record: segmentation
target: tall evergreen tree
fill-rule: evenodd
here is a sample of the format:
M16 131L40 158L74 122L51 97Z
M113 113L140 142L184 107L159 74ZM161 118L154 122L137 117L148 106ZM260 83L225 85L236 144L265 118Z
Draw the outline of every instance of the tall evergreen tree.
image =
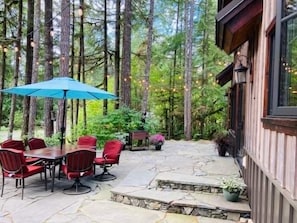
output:
M122 56L121 77L121 94L120 96L121 100L121 104L130 107L131 103L131 28L132 10L132 6L131 1L133 0L125 0L124 19L123 35L123 39L122 44L123 44L122 51Z
M33 40L34 24L34 1L32 0L28 0L27 3L28 6L27 11L27 32L26 53L26 58L25 79L25 84L29 84L31 83L32 75L33 55L33 48L31 44ZM23 136L23 137L28 135L28 131L29 125L28 127L29 122L30 104L30 97L25 96L23 100L23 123L21 136Z
M121 22L121 0L116 0L116 11L115 34L115 57L114 61L115 71L114 75L115 81L114 88L115 94L118 98L119 97L120 89L120 46L121 30L120 26ZM119 108L119 99L115 99L118 101L115 104L115 109Z
M60 54L59 72L60 76L69 76L69 63L70 41L70 0L62 0L61 3L61 35L60 46L60 50L61 56ZM64 104L62 100L59 101L59 106L57 124L57 131L61 130L65 133L65 129L61 129L66 125L67 114L63 114L64 108ZM61 126L63 118L63 115L65 115L63 126Z
M31 46L33 47L33 55L32 74L32 78L31 83L35 83L38 81L38 77L39 71L38 73L39 65L39 57L40 37L40 0L35 0L34 5L34 27L35 29L33 33L33 41ZM28 133L28 137L30 138L34 136L35 125L36 115L37 110L36 105L37 104L36 97L31 97L30 102L29 124Z
M148 32L147 37L147 46L146 59L144 75L144 88L142 104L142 113L144 116L147 112L148 108L149 86L149 80L151 64L152 55L152 51L153 31L153 27L154 7L154 0L150 0L149 9L149 13L147 23Z
M192 138L192 125L191 127L192 119L192 105L191 107L192 101L192 48L193 40L192 42L193 34L193 27L194 5L194 0L186 0L185 3L185 57L184 55L185 61L185 66L184 83L185 81L184 88L184 131L185 139L187 140L191 140Z
M108 33L107 20L107 0L104 0L104 23L103 27L104 37L104 75L103 82L104 90L107 91L108 91L108 36L107 31ZM107 114L108 106L108 102L105 98L103 105L103 115L105 115Z
M18 3L18 15L17 30L17 34L15 44L16 49L15 58L15 66L13 78L13 86L17 86L18 84L19 77L20 73L20 68L21 48L21 39L22 35L23 9L23 1L21 0ZM11 98L11 102L9 119L8 132L8 139L12 139L14 127L15 114L16 106L16 95L12 95ZM2 108L0 111L2 114Z
M53 78L53 38L54 34L53 21L53 1L51 0L46 0L44 3L44 43L45 41L44 48L44 78L45 80L49 80ZM55 114L53 110L53 99L49 98L46 98L44 104L44 122L45 126L44 130L45 132L45 136L48 137L52 136L54 132L54 118Z
M4 76L6 72L6 68L7 66L6 62L7 54L6 50L3 49L1 53L1 60L0 77L0 85L3 89L4 85ZM3 16L2 31L1 36L4 40L6 39L7 31L7 21L6 17L7 11L7 5L5 1L4 2ZM0 92L0 126L2 122L3 104L3 94L4 93ZM6 49L7 49L5 45L4 47Z

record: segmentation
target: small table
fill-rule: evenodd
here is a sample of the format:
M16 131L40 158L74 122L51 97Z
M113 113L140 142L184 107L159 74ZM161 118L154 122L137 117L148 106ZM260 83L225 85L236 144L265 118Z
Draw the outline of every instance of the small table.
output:
M96 148L92 146L75 146L72 145L68 146L63 146L62 150L60 146L58 146L48 147L39 149L24 151L24 156L28 157L32 157L39 158L49 161L52 166L52 181L51 192L55 191L54 190L55 167L55 162L62 159L62 158L66 156L66 154L77 149L89 149L93 150Z
M149 137L149 133L147 131L141 130L135 130L137 131L133 131L129 132L129 142L130 150L136 150L145 149L149 147L149 143L148 141ZM135 140L137 140L137 144L136 146L134 145L133 144Z

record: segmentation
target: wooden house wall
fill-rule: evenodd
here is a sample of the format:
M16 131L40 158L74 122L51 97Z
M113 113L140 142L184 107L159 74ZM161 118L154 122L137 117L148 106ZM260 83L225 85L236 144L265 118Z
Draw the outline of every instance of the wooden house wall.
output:
M244 148L246 152L247 164L244 172L244 176L249 189L248 191L252 209L252 217L254 222L263 223L297 223L297 146L296 137L275 131L264 129L261 120L263 116L265 88L265 75L268 57L267 44L268 44L266 32L275 17L276 11L276 0L263 0L263 15L261 24L258 33L255 33L254 39L244 45L253 53L249 66L251 68L246 85L245 111L244 140Z

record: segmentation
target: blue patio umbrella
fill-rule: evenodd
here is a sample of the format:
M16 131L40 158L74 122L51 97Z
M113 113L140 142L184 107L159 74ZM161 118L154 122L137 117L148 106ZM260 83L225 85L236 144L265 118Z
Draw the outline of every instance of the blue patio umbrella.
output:
M64 136L65 128L64 124L65 120L66 108L66 100L69 99L116 99L115 95L111 93L91 86L80 82L71 78L67 77L58 77L50 80L36 83L19 86L1 90L6 93L16 94L18 95L39 97L50 98L63 99L64 105L63 111L63 115L61 129L61 148L62 148Z

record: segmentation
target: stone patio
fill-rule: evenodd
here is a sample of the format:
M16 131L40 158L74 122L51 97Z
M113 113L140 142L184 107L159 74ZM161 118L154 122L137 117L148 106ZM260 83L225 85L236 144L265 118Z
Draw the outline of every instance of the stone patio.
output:
M240 206L239 203L230 202L226 205L225 201L219 197L214 200L201 192L191 196L196 198L192 201L181 199L180 195L183 194L183 198L187 198L189 192L181 188L169 187L167 183L177 185L182 184L197 185L198 181L208 187L220 197L218 183L222 177L233 175L239 176L238 168L232 157L219 157L212 142L206 141L175 141L171 140L165 142L161 151L156 151L153 146L146 150L136 151L123 150L121 155L120 164L111 168L110 172L118 177L115 181L99 182L90 177L83 179L83 183L91 185L92 189L90 193L82 195L64 195L61 190L73 183L64 178L56 181L54 193L44 190L44 183L40 179L39 175L26 179L24 197L21 201L21 190L15 188L14 181L6 181L4 194L0 201L0 223L9 223L28 222L32 223L49 222L89 222L112 223L190 223L224 223L236 222L239 215L235 214L227 220L205 217L201 215L196 216L186 214L193 211L186 208L186 213L176 213L163 209L137 207L137 205L126 204L113 201L115 194L125 195L132 192L144 198L150 193L155 197L154 202L159 199L177 206L187 203L193 206L192 202L201 207L209 206L211 208L222 205L227 210L231 209L238 210L235 206ZM249 210L247 200L243 200L245 212ZM101 169L97 166L96 173L100 173Z

